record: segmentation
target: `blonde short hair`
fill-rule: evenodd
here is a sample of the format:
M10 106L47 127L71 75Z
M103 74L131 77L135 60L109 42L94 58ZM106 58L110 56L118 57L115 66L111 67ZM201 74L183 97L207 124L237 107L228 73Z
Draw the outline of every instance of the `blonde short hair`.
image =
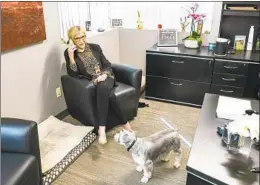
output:
M75 26L71 27L68 31L68 38L72 40L74 39L76 35L81 33L85 35L86 37L86 32L85 31L82 27L78 26Z

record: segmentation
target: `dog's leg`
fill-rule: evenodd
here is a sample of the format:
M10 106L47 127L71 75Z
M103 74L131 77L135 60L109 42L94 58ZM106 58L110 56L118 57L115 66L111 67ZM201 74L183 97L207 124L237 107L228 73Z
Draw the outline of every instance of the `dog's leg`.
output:
M142 166L140 165L139 164L136 168L136 169L138 172L142 172L143 170Z
M180 150L175 151L175 159L174 166L175 168L179 168L181 164L182 154L182 149L178 149Z
M151 160L147 160L144 165L144 175L142 179L141 180L142 183L147 183L152 176L153 168L153 162Z
M132 154L133 159L137 165L136 170L136 171L140 172L144 171L143 170L144 163L143 160L139 160L142 159L138 157L134 154Z
M172 151L169 152L164 154L163 154L161 158L161 161L166 162L168 162L170 159L170 157L172 153Z

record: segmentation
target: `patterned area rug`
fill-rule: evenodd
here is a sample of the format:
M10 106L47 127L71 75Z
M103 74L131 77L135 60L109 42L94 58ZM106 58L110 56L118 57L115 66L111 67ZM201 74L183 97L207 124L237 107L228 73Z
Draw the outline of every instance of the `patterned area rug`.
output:
M42 168L43 176L43 185L49 185L71 164L89 147L91 143L93 143L96 138L96 134L92 133L94 127L80 126L81 125L76 126L72 124L60 120L52 116L50 117L41 123L40 123L38 127L41 157Z
M142 174L136 171L136 166L133 161L130 153L123 147L117 144L114 140L114 134L123 128L117 127L108 132L107 135L108 143L105 145L99 145L97 141L96 141L71 165L53 182L53 185L141 185ZM130 123L136 132L138 137L147 136L167 127L162 121L161 118L164 118L170 121L172 125L178 127L182 136L186 138L191 143L192 143L195 132L200 111L200 109L196 108L161 102L141 99L140 101L149 104L149 107L139 108L138 111L138 116L132 121ZM186 166L189 155L190 148L185 144L183 144L183 160L179 169L174 169L172 163L158 163L155 165L153 177L147 184L152 185L186 185ZM64 121L68 119L70 123L76 122L70 115Z

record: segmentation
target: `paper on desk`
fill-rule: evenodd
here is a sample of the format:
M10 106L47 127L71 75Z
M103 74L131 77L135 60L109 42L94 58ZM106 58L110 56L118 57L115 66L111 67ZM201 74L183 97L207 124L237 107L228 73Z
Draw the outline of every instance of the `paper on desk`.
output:
M237 117L242 115L245 114L245 110L251 110L252 108L250 100L246 100L242 99L227 97L223 96L219 96L219 98L216 112L217 116L217 117L231 120L235 120Z

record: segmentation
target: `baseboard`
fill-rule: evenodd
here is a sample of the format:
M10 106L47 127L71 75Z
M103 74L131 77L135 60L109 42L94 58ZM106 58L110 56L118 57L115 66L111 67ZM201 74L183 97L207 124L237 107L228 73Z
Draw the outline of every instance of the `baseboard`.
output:
M67 109L64 110L56 115L55 117L61 120L65 118L65 117L69 115L69 113Z

